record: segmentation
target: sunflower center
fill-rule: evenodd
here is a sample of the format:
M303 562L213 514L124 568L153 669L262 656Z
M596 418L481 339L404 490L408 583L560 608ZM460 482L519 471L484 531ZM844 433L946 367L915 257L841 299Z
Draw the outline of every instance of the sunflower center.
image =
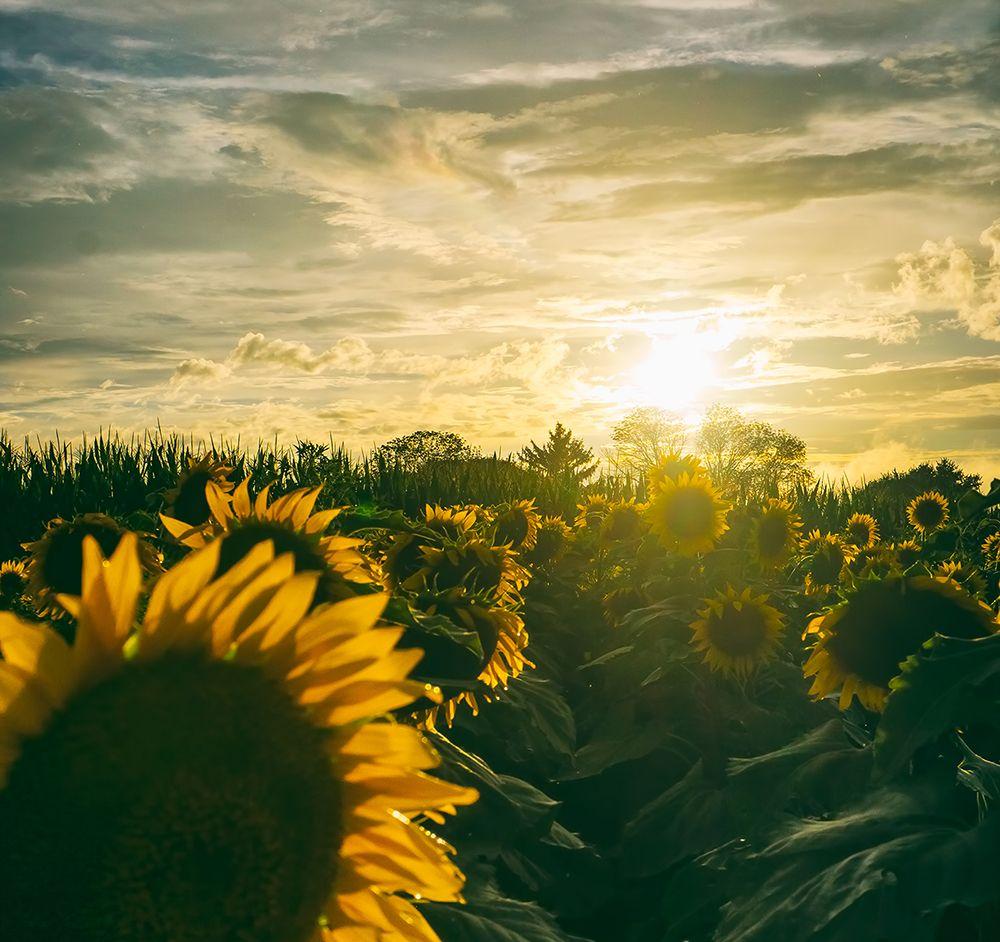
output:
M497 522L496 533L496 541L497 545L511 544L516 548L521 546L528 537L529 525L526 514L517 508L502 515Z
M840 573L845 561L844 556L839 547L832 544L828 544L821 547L816 553L812 559L810 567L810 573L814 581L822 585L833 585L840 579Z
M79 521L56 527L49 533L42 568L45 585L51 592L80 596L82 589L83 541L86 536L92 536L97 542L104 557L110 557L120 541L124 532L111 522Z
M209 482L214 480L213 475L207 470L192 471L189 476L179 485L177 495L172 507L172 515L178 519L193 526L202 524L209 519L211 512L206 496L206 488Z
M699 537L713 531L715 522L715 506L711 495L703 490L695 488L679 488L676 493L667 510L667 523L671 531L681 539Z
M971 606L967 607L948 595L934 589L917 587L898 579L889 579L861 587L848 604L843 616L836 622L834 633L826 643L826 648L844 670L884 689L898 673L901 662L914 653L936 633L965 638L979 637L988 633L986 618Z
M707 620L706 634L712 646L731 657L740 657L751 656L758 652L767 638L767 624L763 614L756 607L745 605L738 609L732 604L725 604L720 612L712 612Z
M15 570L9 570L4 572L0 572L0 597L12 597L20 594L24 591L25 581L24 576L19 572Z
M146 665L128 665L121 673L73 700L40 737L27 741L0 799L0 937L9 942L32 942L62 938L85 942L297 942L309 938L335 877L341 837L340 786L324 747L324 736L282 689L255 669L231 663L172 657Z
M788 539L788 526L786 521L783 517L769 515L761 518L758 530L758 547L761 554L765 556L777 556L785 550Z
M942 523L944 516L944 509L938 501L934 500L921 500L916 505L914 509L914 517L919 524L926 528L934 528L938 526Z

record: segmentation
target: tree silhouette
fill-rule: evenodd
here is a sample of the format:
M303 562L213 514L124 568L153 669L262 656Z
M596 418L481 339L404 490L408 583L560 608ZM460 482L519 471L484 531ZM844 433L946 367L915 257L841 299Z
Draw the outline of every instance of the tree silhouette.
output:
M527 467L548 476L571 480L577 483L583 483L594 474L598 466L592 451L566 427L558 422L548 434L548 440L540 446L533 440L518 453L518 459Z

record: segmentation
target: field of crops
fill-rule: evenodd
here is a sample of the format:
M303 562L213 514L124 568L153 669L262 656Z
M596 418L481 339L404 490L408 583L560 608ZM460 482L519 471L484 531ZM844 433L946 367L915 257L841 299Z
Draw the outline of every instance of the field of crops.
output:
M0 651L0 780L0 938L373 942L862 942L996 940L1000 909L1000 632L1000 482L980 491L946 462L854 489L810 482L749 492L710 472L693 454L667 453L641 477L597 476L584 486L495 457L404 467L326 447L204 449L174 438L127 442L105 437L84 447L0 443Z

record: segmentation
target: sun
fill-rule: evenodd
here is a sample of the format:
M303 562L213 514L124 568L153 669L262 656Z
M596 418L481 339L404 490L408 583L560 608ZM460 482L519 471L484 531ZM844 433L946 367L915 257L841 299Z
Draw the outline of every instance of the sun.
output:
M656 339L649 354L630 371L628 384L635 389L635 398L646 404L673 410L684 409L701 401L709 389L717 383L718 377L712 352L696 336L681 336Z

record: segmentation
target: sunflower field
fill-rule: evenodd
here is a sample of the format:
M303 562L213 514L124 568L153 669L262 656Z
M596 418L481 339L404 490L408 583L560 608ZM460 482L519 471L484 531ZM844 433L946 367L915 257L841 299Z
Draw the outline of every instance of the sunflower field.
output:
M640 479L600 478L586 488L544 478L497 459L413 471L359 464L333 448L200 450L179 440L124 442L105 437L85 447L0 445L0 832L0 939L148 942L864 942L997 940L1000 917L1000 480L989 488L852 491L813 485L747 498L711 477L694 454L667 454Z

